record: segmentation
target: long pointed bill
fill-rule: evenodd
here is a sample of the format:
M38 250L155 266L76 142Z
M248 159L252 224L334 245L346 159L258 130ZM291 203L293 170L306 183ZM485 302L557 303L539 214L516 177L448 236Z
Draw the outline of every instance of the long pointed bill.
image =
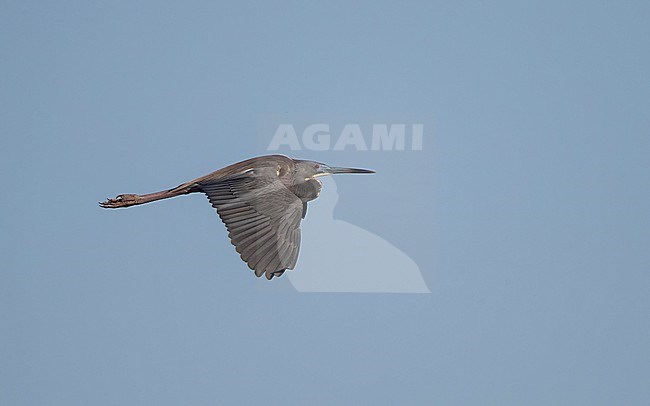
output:
M333 167L329 167L328 172L331 174L371 174L376 172L372 170L362 169L353 168Z

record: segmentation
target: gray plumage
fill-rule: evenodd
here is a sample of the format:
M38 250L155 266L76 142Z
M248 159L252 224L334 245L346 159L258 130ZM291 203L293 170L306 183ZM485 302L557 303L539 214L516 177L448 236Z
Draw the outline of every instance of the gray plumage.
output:
M99 204L104 208L116 208L127 207L196 192L205 193L229 232L229 237L236 250L258 277L265 275L267 279L282 275L286 269L295 269L300 247L300 222L306 215L308 202L317 198L322 186L317 177L341 173L375 173L370 170L332 167L318 162L292 159L282 155L270 155L249 159L226 167L168 190L144 195L123 194Z

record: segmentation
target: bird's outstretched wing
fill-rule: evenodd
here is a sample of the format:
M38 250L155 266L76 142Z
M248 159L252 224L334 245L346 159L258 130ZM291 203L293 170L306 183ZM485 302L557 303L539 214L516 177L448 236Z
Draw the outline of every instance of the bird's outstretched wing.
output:
M199 182L200 188L206 195L229 231L229 238L242 258L259 278L264 273L267 279L282 275L283 271L295 268L300 246L300 225L303 209L302 201L285 186L279 178L260 173L255 169L243 174L224 179Z

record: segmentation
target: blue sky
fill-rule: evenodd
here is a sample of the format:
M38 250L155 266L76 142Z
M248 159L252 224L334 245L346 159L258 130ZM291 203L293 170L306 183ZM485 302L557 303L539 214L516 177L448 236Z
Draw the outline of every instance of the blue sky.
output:
M120 2L116 3L3 1L0 7L0 173L2 183L0 301L0 403L13 405L214 404L252 403L505 405L646 404L650 398L649 251L650 84L649 7L645 2L336 2ZM296 157L377 170L376 176L338 178L335 217L386 239L417 263L432 294L317 294L296 292L285 278L269 282L254 278L232 249L225 229L203 196L194 195L122 211L102 211L95 203L119 193L146 193L172 187L226 165L265 152L259 128L266 115L296 117L396 117L411 116L429 119L422 151L301 151Z

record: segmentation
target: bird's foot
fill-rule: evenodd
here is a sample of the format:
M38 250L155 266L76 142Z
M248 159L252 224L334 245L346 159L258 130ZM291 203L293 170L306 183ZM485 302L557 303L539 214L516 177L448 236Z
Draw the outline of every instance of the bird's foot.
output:
M118 208L131 206L136 204L139 200L139 196L135 194L121 194L112 199L107 197L107 200L98 204L103 208Z

